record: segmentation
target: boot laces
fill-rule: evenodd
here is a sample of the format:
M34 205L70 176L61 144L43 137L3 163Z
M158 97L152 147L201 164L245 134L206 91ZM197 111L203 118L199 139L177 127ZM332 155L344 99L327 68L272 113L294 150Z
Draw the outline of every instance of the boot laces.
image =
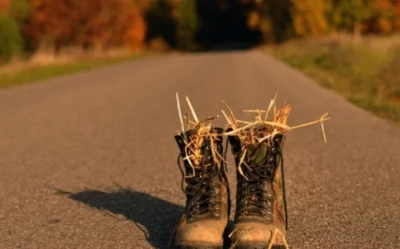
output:
M250 215L261 216L270 221L273 219L272 215L273 209L274 191L272 187L272 183L274 179L276 169L280 162L281 168L281 174L283 193L283 198L285 213L285 217L286 229L287 227L287 214L286 199L283 164L283 157L280 143L275 141L272 145L263 161L258 163L251 160L252 155L249 156L245 162L249 167L242 167L244 175L247 179L241 179L239 184L241 189L240 194L239 210L238 211L239 215ZM258 149L257 147L253 153Z
M186 176L185 170L182 168L181 161L183 155L179 153L178 160L178 166L180 170L182 175L181 186L182 191L189 197L191 201L188 207L189 214L191 218L198 216L204 215L211 214L215 216L219 216L219 208L221 200L220 187L219 172L218 168L213 161L209 155L208 158L203 158L201 165L194 166L194 175ZM186 181L186 187L184 186Z

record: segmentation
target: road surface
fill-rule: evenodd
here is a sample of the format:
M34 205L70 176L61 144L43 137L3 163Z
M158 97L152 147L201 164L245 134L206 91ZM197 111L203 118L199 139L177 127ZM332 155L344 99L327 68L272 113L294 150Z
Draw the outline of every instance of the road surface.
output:
M288 102L293 108L288 124L293 125L311 121L328 112L332 120L325 122L328 144L324 144L320 126L316 125L291 132L285 146L285 167L289 217L289 242L292 248L305 249L360 248L400 248L400 129L348 103L340 96L322 88L300 73L271 58L254 51L242 51L156 57L133 61L109 67L0 91L0 248L49 249L91 249L102 248L119 249L164 248L180 214L185 199L180 187L181 176L176 164L178 149L173 138L179 126L174 92L189 96L199 116L204 117L220 113L222 100L228 103L241 119L247 116L240 111L246 108L266 108L275 92L279 90L278 103ZM229 156L231 186L234 194L235 171ZM215 125L223 125L222 117Z

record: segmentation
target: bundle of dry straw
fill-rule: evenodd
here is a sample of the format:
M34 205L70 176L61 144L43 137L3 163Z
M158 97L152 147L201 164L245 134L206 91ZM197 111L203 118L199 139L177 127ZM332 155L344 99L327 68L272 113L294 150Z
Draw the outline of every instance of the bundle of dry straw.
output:
M186 177L190 177L194 176L194 170L195 166L201 165L202 157L201 148L203 143L206 138L210 139L211 146L211 150L214 162L220 167L220 159L224 160L223 156L219 154L217 150L215 141L217 134L211 133L211 121L219 117L218 115L212 116L200 121L194 109L188 96L186 96L186 101L188 105L193 118L193 120L191 120L186 112L183 117L182 114L178 93L176 93L177 104L179 117L181 125L181 131L178 131L178 134L183 136L183 138L185 145L185 155L187 156L182 159L187 161L192 168L193 172L193 175ZM191 131L190 133L186 133L186 131Z
M231 135L235 135L239 137L243 146L243 151L249 144L258 144L264 142L271 143L276 134L280 134L284 135L289 131L315 124L320 123L325 144L327 141L323 122L330 119L327 113L321 116L318 120L290 127L287 122L292 107L285 103L281 109L277 109L276 102L277 93L274 98L270 102L268 108L264 110L242 110L245 112L256 113L255 119L253 122L236 119L231 109L227 104L223 102L228 110L228 115L223 109L222 112L232 130L223 134L227 136ZM269 121L269 117L272 112L272 117ZM244 156L247 153L243 153Z
M225 136L235 135L239 137L243 146L243 150L246 150L247 145L252 144L258 144L264 142L271 143L276 134L285 134L290 131L300 128L320 123L325 144L327 141L324 126L324 121L329 120L328 113L324 114L318 119L314 121L294 126L288 126L287 121L292 107L286 104L279 110L276 105L277 93L274 98L270 101L268 108L261 110L242 110L245 112L256 113L255 120L251 122L237 119L229 106L224 101L223 104L227 107L227 112L221 111L228 123L227 128L230 127L232 130L223 134ZM217 134L210 133L211 125L211 121L219 117L217 114L200 121L187 95L186 100L192 114L193 120L190 119L187 113L183 116L182 115L178 92L176 93L178 112L182 129L177 133L182 134L186 145L185 150L187 157L183 160L187 160L192 167L200 164L202 158L201 151L201 147L203 142L206 137L211 140L211 144L215 146L215 138ZM222 155L218 154L217 150L212 145L212 151L215 162L219 165L220 159L223 159ZM190 137L186 137L185 131L192 130ZM271 113L273 118L269 117Z

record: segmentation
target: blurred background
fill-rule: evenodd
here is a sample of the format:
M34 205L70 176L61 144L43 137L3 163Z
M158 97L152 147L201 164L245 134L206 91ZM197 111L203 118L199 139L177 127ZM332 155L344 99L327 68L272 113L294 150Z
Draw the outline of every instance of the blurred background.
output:
M29 76L16 76L11 73L17 69L46 64L55 64L96 59L96 64L105 64L133 54L142 56L151 53L184 52L196 52L256 48L270 54L311 75L324 85L339 91L355 103L398 122L400 116L398 106L400 99L400 39L397 34L400 30L400 0L184 0L0 0L0 87L41 78L37 74L51 75L68 69L39 69L47 73L30 72ZM89 67L75 64L72 68Z

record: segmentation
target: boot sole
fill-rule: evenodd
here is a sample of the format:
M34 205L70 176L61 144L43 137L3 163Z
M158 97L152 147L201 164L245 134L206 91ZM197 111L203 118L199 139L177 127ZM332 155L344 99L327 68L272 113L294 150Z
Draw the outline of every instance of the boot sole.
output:
M188 245L184 246L176 246L169 248L172 249L223 249L223 246L217 246L201 245Z
M252 244L247 244L245 245L237 245L232 248L231 246L229 249L268 249L268 245ZM274 245L270 248L273 249L287 249L285 245Z

